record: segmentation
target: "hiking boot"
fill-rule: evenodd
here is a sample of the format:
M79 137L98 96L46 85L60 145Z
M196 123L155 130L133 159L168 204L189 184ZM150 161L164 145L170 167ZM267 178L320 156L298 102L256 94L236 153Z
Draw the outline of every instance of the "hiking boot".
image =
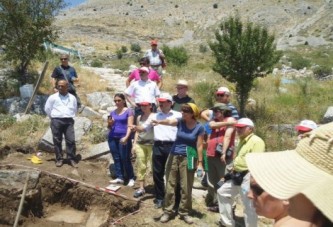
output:
M70 160L70 165L75 168L78 168L77 163L76 161L72 160Z
M170 219L170 215L166 213L164 213L160 219L160 220L161 223L165 223L169 221Z
M61 167L63 164L63 160L60 160L56 161L55 165L57 166L55 167Z
M145 190L141 188L140 188L136 190L134 194L134 197L137 198L143 196L145 194Z
M188 216L190 215L184 215L186 216L182 216L181 219L184 220L185 223L189 224L193 224L193 220L192 217Z

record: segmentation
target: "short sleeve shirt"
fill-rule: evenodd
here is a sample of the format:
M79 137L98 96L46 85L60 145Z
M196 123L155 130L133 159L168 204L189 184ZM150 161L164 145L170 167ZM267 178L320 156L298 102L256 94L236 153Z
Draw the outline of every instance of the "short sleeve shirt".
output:
M149 69L148 79L150 79L152 81L158 82L160 81L160 77L156 71L154 69L150 68ZM136 81L140 80L141 78L140 79L139 69L135 69L135 71L134 69L130 75L129 74L129 79L132 80L134 79Z
M128 117L133 116L133 110L129 108L121 114L119 115L114 111L111 112L110 115L113 118L114 122L111 129L110 130L109 134L109 138L121 138L125 136L127 132L128 121Z
M178 155L186 156L186 151L188 146L195 148L197 147L197 140L199 136L204 134L204 127L198 121L195 127L191 129L187 128L185 122L181 119L178 120L177 128L178 128L175 142L171 150L171 154Z

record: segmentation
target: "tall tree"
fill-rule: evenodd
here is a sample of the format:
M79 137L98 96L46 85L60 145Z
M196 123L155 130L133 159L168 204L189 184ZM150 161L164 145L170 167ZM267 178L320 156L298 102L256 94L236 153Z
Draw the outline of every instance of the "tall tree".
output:
M253 85L254 78L265 76L268 71L272 70L273 65L278 62L281 56L281 52L277 51L274 41L275 39L274 35L270 35L267 29L250 22L243 24L238 15L235 17L230 17L221 23L219 28L215 33L216 41L209 43L211 49L216 60L213 66L213 70L221 74L226 79L231 82L235 83L237 99L240 110L240 115L244 116L246 102Z
M31 62L43 49L42 44L46 41L53 42L58 36L58 31L52 24L56 16L66 5L63 0L0 0L0 46L5 46L5 59L14 62L17 66L21 82L25 84L25 75L28 67Z

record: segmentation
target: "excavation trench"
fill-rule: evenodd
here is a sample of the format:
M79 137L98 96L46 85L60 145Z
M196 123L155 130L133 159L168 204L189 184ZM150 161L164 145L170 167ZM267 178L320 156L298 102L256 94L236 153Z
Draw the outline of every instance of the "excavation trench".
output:
M108 226L125 216L138 210L139 206L138 201L121 194L101 188L60 175L32 168L24 168L13 165L1 165L0 170L0 224L4 225L13 226L20 202L27 175L29 175L27 186L26 194L24 198L23 208L18 223L23 226L39 226L43 225L50 226L57 226L61 223L61 226Z

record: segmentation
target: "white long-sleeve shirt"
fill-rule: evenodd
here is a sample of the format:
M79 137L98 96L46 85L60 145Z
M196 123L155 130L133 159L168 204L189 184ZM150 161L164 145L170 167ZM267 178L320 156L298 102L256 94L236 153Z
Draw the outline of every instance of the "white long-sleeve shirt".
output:
M69 93L65 94L67 95L62 95L58 92L56 93L51 95L47 100L44 109L47 115L51 118L74 118L77 111L77 102L76 97Z

